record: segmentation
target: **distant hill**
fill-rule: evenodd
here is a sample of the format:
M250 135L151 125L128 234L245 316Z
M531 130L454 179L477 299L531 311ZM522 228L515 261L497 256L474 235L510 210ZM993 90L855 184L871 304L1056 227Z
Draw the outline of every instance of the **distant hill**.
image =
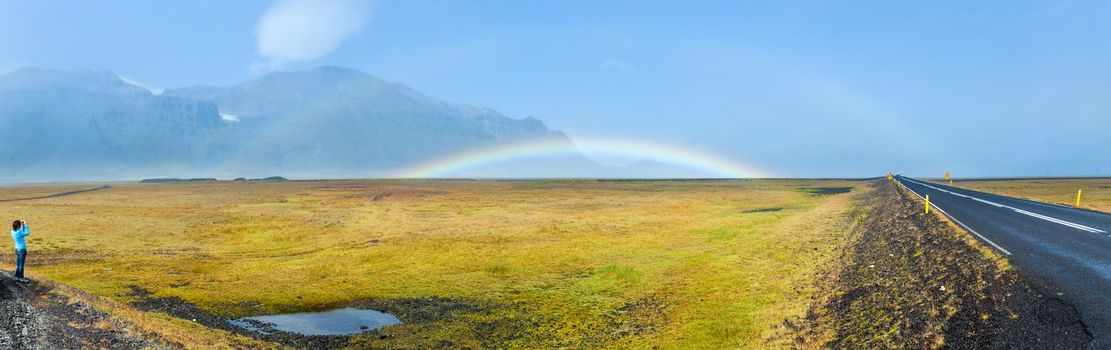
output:
M512 119L493 110L443 102L400 84L391 83L359 71L326 65L306 72L275 72L238 85L224 87L202 86L166 90L163 95L153 95L148 90L128 84L111 72L51 70L27 67L0 77L0 124L7 140L0 145L0 159L13 164L0 174L0 181L28 181L165 177L249 176L382 176L394 170L472 148L537 139L570 140L560 132L548 129L539 119ZM598 168L583 156L561 160L560 168L575 167Z

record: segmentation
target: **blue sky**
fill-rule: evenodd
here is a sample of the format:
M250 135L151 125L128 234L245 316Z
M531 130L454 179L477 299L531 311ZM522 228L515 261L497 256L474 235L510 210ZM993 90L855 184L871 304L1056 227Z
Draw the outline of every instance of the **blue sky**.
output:
M740 1L354 1L0 1L0 72L24 65L58 68L104 69L157 88L237 83L274 70L299 70L325 64L347 66L402 83L444 100L490 107L514 117L534 116L574 137L629 138L678 144L704 150L784 176L869 176L894 171L915 175L937 175L947 170L959 176L1072 175L1111 175L1111 1L1038 2Z

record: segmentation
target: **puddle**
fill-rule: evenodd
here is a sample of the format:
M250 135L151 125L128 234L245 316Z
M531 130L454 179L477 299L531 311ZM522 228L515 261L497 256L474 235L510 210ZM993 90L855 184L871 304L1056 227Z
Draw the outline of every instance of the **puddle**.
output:
M259 316L228 320L230 324L255 332L266 334L272 334L275 330L304 335L349 335L396 324L402 323L399 319L390 314L372 310L349 308L343 308L330 311Z

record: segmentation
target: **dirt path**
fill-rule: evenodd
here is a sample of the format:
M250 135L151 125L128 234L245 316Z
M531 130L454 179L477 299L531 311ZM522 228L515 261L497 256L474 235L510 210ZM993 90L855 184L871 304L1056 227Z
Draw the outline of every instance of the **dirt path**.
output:
M162 345L127 331L128 327L81 301L73 301L59 294L51 293L51 288L45 284L37 282L26 284L16 283L7 272L0 272L0 349L84 349L89 348L112 349L128 349L167 348Z
M5 202L22 201L42 199L61 197L73 195L83 193L104 190L112 188L112 186L108 185L104 185L96 188L88 189L71 191L41 196L20 198L4 199L0 199L0 202Z

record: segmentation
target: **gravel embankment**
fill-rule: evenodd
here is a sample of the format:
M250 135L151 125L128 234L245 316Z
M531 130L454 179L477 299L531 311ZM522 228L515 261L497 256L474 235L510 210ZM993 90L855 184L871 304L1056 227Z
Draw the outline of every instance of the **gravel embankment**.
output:
M1016 348L1067 349L1083 348L1090 340L1075 309L1022 278L1020 272L996 262L976 247L973 239L933 213L925 214L921 202L899 189L891 182L880 180L868 198L861 198L859 204L869 211L852 232L842 256L830 270L828 278L820 288L824 290L804 324L810 329L797 339L800 345L834 348L913 348L1012 349Z
M52 293L49 286L36 282L21 284L14 281L8 273L0 273L0 349L145 349L172 348L155 341L146 339L127 330L127 325L93 308L85 302L71 300L61 295Z

